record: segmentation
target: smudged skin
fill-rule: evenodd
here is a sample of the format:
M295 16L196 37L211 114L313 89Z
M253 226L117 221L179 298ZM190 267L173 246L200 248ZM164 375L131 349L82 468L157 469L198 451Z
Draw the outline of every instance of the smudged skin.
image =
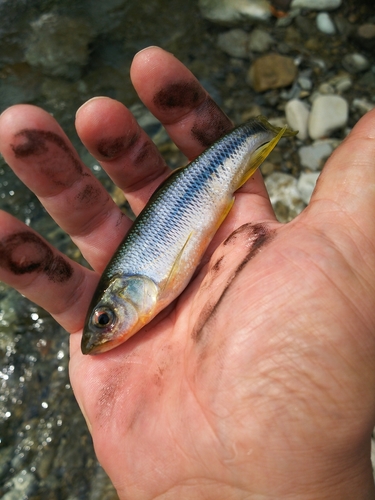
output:
M90 427L98 456L123 499L142 500L179 498L240 499L369 499L374 497L369 442L374 423L375 291L375 228L373 223L375 171L375 112L365 116L330 159L319 180L311 205L293 223L283 226L276 221L259 174L255 176L238 192L233 210L208 249L204 264L180 299L151 324L119 348L95 358L80 355L80 332L89 300L103 267L131 224L99 189L97 203L87 203L87 196L76 197L95 182L83 165L80 174L71 155L53 141L46 140L36 155L16 156L13 147L30 140L17 134L24 129L55 133L73 151L65 135L50 115L32 106L15 106L0 116L0 150L7 162L44 203L60 225L70 232L95 271L90 271L72 263L73 275L63 282L50 280L44 262L53 262L43 244L27 235L27 258L23 261L17 252L26 243L18 236L31 229L0 211L0 241L10 247L2 254L1 278L50 311L72 335L70 372L73 389ZM123 188L132 207L139 211L168 172L163 161L139 129L127 109L110 99L100 98L87 103L77 114L77 129L81 138L111 176ZM191 159L202 151L202 142L190 132L196 123L199 106L206 100L205 90L191 92L190 103L179 106L178 86L171 107L158 106L154 99L160 90L185 81L189 86L195 78L173 56L155 47L137 54L130 74L141 99L166 127L169 134ZM127 147L97 149L104 139L135 136L139 132L139 140ZM58 176L47 177L42 171L53 150ZM200 130L210 128L212 115L202 113ZM151 150L137 166L134 160L145 146ZM219 131L227 126L227 117L217 115ZM64 168L76 179L71 185ZM78 208L72 213L72 201Z
M249 261L257 254L262 247L272 240L273 236L272 232L268 230L266 225L260 224L253 224L247 223L236 230L223 242L223 246L234 244L242 244L245 248L249 247L244 257L227 280L224 288L216 301L213 301L212 296L203 309L192 331L192 338L198 342L202 340L203 332L206 325L215 314L217 310L233 282L240 274ZM211 272L214 271L213 279L210 285L215 286L215 275L224 265L223 256L211 267ZM237 242L238 239L243 241Z
M0 241L0 266L17 275L32 273L44 273L50 281L62 283L69 280L73 273L73 268L66 260L59 255L55 255L52 249L37 235L29 231L24 231L12 234Z

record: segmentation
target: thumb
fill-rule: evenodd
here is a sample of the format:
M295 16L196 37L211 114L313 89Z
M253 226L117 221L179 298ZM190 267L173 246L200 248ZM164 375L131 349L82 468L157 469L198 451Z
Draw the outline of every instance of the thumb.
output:
M309 206L307 212L312 219L316 219L321 224L325 222L332 223L342 223L348 226L355 227L371 241L375 241L375 226L373 222L375 201L375 110L371 110L360 120L340 146L336 149L327 162L319 178Z

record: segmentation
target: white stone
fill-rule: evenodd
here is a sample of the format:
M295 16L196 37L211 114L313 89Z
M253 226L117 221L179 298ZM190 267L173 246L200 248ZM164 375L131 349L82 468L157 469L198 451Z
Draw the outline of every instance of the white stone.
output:
M332 132L341 128L345 127L348 121L348 104L346 100L340 96L334 95L320 95L314 99L309 117L308 126L309 135L313 140L325 137L329 137Z
M305 76L300 76L297 81L302 90L309 91L311 90L313 85L311 79Z
M321 12L317 14L316 20L317 28L322 32L329 35L332 35L336 33L336 29L334 24L331 18L327 12Z
M318 90L319 94L334 94L335 89L334 88L330 83L324 82L323 83L319 85Z
M354 98L352 102L352 107L358 111L363 115L375 108L375 104L365 99L358 98Z
M298 153L300 160L301 165L306 168L313 170L318 170L322 168L325 161L331 154L333 150L332 144L328 141L316 141L312 144L307 146L303 146L299 148Z
M305 140L308 136L308 128L309 110L305 104L305 103L298 99L292 99L286 104L285 109L286 119L289 126L291 128L298 131L297 137L302 140Z
M345 69L351 73L359 73L367 70L370 66L369 60L363 55L359 53L352 53L344 56L342 63Z
M256 52L261 52L259 53L265 52L270 49L274 41L273 37L267 32L258 28L254 28L256 29L252 30L249 36L249 50Z
M318 178L320 174L319 172L312 172L310 173L302 173L299 178L297 185L298 190L302 199L306 205L309 203Z
M348 90L352 87L353 81L352 83L352 79L349 74L338 74L331 78L328 83L333 86L336 91L336 92L340 93L344 92Z
M280 222L288 222L298 215L304 208L305 204L297 187L297 180L292 175L279 172L274 172L265 178L265 183L274 209L277 217Z
M248 55L248 48L249 36L243 29L235 28L219 34L217 43L219 48L229 55L233 57L240 58L246 58Z
M271 13L270 6L267 0L199 0L199 6L203 17L215 23L226 25L237 25L237 24L255 21L268 21L271 17Z
M332 10L341 6L342 0L292 0L290 8L293 9L297 8L301 8L313 10Z

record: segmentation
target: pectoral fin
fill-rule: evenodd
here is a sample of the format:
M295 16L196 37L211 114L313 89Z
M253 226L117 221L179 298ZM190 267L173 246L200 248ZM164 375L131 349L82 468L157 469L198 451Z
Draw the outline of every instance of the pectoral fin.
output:
M278 133L273 139L256 150L251 156L249 160L248 167L245 173L241 179L236 189L239 189L255 172L258 168L271 152L277 144L281 138L288 129L286 125L285 127L279 129Z
M215 229L215 233L217 230L221 225L229 213L235 201L235 198L233 197L225 208L221 215L219 220Z
M177 274L179 269L182 257L183 254L191 237L193 233L193 231L192 231L187 238L178 254L177 255L169 274L162 288L163 292L171 283Z

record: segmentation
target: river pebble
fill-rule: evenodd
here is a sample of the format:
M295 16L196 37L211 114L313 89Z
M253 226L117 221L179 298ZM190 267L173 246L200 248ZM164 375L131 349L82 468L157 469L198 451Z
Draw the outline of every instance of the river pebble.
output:
M375 108L375 106L374 102L370 102L368 99L355 98L352 102L352 108L360 112L361 116Z
M271 48L274 43L274 39L268 32L264 30L259 28L254 28L256 29L252 30L249 36L248 45L249 50L253 52L262 53L267 51Z
M265 0L199 0L199 6L203 17L214 23L225 25L231 25L244 24L249 22L262 21L267 21L271 16L270 4Z
M340 94L345 92L351 88L353 84L353 82L352 78L349 74L345 73L341 73L329 79L328 83L333 89L334 93L338 93Z
M361 46L367 49L371 49L375 48L375 24L373 23L365 23L358 27L356 34L356 37L358 41Z
M310 71L306 71L304 75L303 72L300 72L297 82L301 89L301 90L305 91L310 92L313 86L313 84L311 78Z
M319 172L303 172L300 176L297 183L297 188L301 198L306 205L310 204L309 203L318 178L320 174Z
M327 12L319 12L316 18L317 28L323 33L329 35L333 35L337 32L336 31L335 25L330 16Z
M248 80L250 84L256 92L263 92L272 89L276 89L282 87L286 87L291 85L297 76L297 69L292 58L278 54L267 54L254 61L249 70L248 76Z
M333 144L328 140L316 140L312 145L303 146L298 149L298 153L301 165L306 168L313 170L319 170L324 166L325 160L329 157L333 150Z
M291 9L301 8L305 9L316 10L333 10L340 7L342 0L313 0L315 1L307 0L292 0L291 5Z
M274 172L265 179L265 183L270 197L271 202L277 217L280 222L288 222L297 216L302 211L305 206L297 186L297 179L293 176L289 174L280 172Z
M330 136L332 132L345 127L348 121L348 103L343 97L335 95L321 95L316 97L313 102L309 118L308 126L309 136L313 139L317 139Z
M350 73L358 73L366 71L370 66L368 59L363 55L359 53L351 53L353 54L348 54L343 57L342 64L344 68Z
M249 47L249 36L247 32L239 28L236 28L219 34L217 43L218 47L231 57L244 58L244 59L248 57Z
M293 99L288 101L285 107L286 120L291 129L298 130L297 137L302 140L307 139L308 135L308 123L310 111L305 103L298 99Z
M84 19L72 18L52 13L43 14L43 15L31 23L31 31L27 46L25 53L25 58L30 65L40 67L47 73L54 76L63 76L67 78L74 78L80 75L82 67L87 64L89 53L89 44L94 34L90 26Z
M13 487L6 494L2 496L2 500L19 500L28 499L30 495L36 487L37 483L37 479L32 473L22 470L21 472L15 475L11 482Z

